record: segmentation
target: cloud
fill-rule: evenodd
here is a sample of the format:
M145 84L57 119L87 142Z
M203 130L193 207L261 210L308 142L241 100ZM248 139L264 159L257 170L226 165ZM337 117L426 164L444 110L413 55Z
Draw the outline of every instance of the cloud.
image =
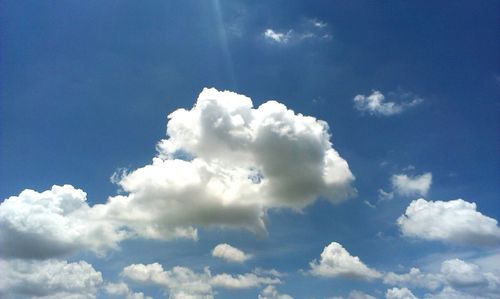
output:
M265 232L264 218L268 209L277 208L288 208L299 210L313 202L321 196L335 203L340 202L356 193L350 185L354 178L346 161L332 148L327 124L312 117L296 113L275 101L268 101L255 109L250 98L228 91L221 92L214 89L204 89L191 110L180 109L170 114L167 129L168 138L160 141L157 147L159 154L153 159L153 163L126 174L121 178L119 185L129 195L112 197L106 205L108 216L127 225L140 236L158 239L167 239L177 235L195 237L195 227L214 227L245 228L255 232ZM179 153L192 159L178 159Z
M391 179L392 186L394 191L398 194L404 196L409 196L416 195L425 196L428 192L432 183L432 173L428 172L421 175L410 176L403 174L393 175Z
M0 204L0 241L2 248L1 255L8 257L16 257L41 259L70 254L81 249L88 249L98 253L110 248L116 248L119 241L124 238L125 234L116 229L114 225L109 221L101 219L95 209L90 208L86 202L86 193L69 185L54 186L49 190L40 193L28 189L15 196L10 197Z
M350 255L350 254L340 243L333 242L324 248L319 261L313 260L310 264L311 269L310 272L313 275L323 277L349 277L370 280L382 276L379 272L366 266L358 257Z
M352 290L347 297L338 297L340 296L333 297L328 298L330 299L369 299L376 299L376 297L370 295L363 292L356 290Z
M318 19L306 19L299 24L297 28L291 29L284 31L279 31L275 29L268 28L262 33L265 39L272 43L284 45L297 44L308 40L327 41L332 39L332 36L328 29L328 24L325 22Z
M388 289L386 293L386 299L417 299L417 298L409 289L405 288L399 288L401 289L395 288L391 288L393 289Z
M136 282L151 284L159 286L167 290L171 298L177 299L186 297L193 298L213 298L214 294L213 288L236 289L244 289L261 287L263 285L279 284L282 281L277 277L271 276L261 276L255 273L247 273L235 275L224 273L213 275L207 267L202 273L197 273L186 267L174 267L170 270L164 270L162 266L157 263L147 265L141 264L135 264L125 267L122 272L122 276Z
M107 294L112 296L116 296L121 298L132 299L152 299L152 297L146 296L141 292L133 292L129 289L128 285L123 282L118 282L120 283L110 283L106 284L104 288Z
M458 259L453 259L442 262L441 270L448 284L454 288L483 287L488 285L488 276L491 274L483 274L478 266L474 264L467 263L462 260Z
M276 286L270 285L268 286L262 290L258 297L258 299L293 299L293 297L287 294L283 294L279 293L275 287Z
M401 287L422 288L434 291L441 289L441 291L432 293L428 293L426 297L439 298L451 292L460 293L464 296L474 296L482 298L495 298L493 294L497 294L500 290L500 277L496 273L485 271L475 264L458 259L450 259L442 262L440 271L436 273L423 273L417 268L412 268L409 273L403 274L398 274L391 272L386 274L384 278L384 283ZM455 298L453 295L447 298Z
M461 199L446 201L428 201L424 199L413 200L407 208L405 214L399 217L397 222L403 235L407 237L411 237L420 238L428 240L434 240L464 245L485 246L492 246L500 243L500 229L496 220L482 214L476 210L476 204L465 201Z
M165 271L161 265L157 263L156 263L146 265L142 264L133 264L124 268L121 275L124 277L136 282L156 285L168 290L170 298L174 299L189 298L213 298L213 292L212 287L209 282L211 274L208 269L201 273L197 273L188 268L182 267L175 267L170 270Z
M0 297L19 296L28 296L32 298L69 298L82 299L95 298L97 290L103 281L101 273L97 271L89 264L83 261L71 263L52 259L43 261L29 261L15 259L11 260L0 260L0 271L2 275L0 282Z
M269 39L277 43L286 43L289 41L292 34L292 30L287 31L289 32L283 33L277 32L272 29L269 28L265 30L264 34L265 38Z
M484 299L489 298L487 297L479 297L469 294L461 292L450 287L445 287L443 290L438 293L433 294L429 293L430 294L425 294L425 299L451 299L449 298L458 299ZM488 297L490 298L494 298L495 297Z
M277 284L281 283L280 278L270 277L262 277L252 273L241 274L236 276L224 273L223 274L219 274L212 277L211 282L212 286L219 287L229 289L245 289L258 287L264 284Z
M435 290L442 286L443 280L442 275L438 274L428 273L422 273L420 269L416 268L411 268L409 272L404 274L397 274L393 272L386 273L383 280L384 284L409 287L424 288L431 290Z
M381 116L390 116L401 113L406 110L419 104L424 100L410 93L390 93L395 97L403 99L402 103L388 102L385 100L386 98L380 91L374 90L371 95L367 96L360 94L355 96L353 100L354 102L354 107L358 110L362 112L366 112L372 115Z
M221 258L229 262L242 263L251 258L251 256L236 248L228 244L224 243L222 244L218 244L212 251L212 256Z
M327 123L309 116L298 114L276 101L269 101L254 109L250 98L228 91L221 92L214 89L204 89L191 110L181 109L169 114L167 128L167 138L159 142L157 155L150 164L132 171L121 171L112 177L125 194L109 197L107 203L88 206L85 192L70 185L55 186L50 190L39 193L32 190L25 190L18 196L10 197L0 204L0 241L6 246L1 255L9 257L36 258L40 259L66 255L85 249L101 254L110 248L115 249L122 239L140 237L148 239L197 238L197 228L243 228L261 234L267 233L264 220L269 209L287 208L298 211L321 197L338 204L357 193L351 186L354 178L347 163L332 146Z

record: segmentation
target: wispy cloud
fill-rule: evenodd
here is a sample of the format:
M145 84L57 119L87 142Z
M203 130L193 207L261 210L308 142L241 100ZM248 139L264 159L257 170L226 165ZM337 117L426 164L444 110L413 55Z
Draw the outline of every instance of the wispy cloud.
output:
M408 92L390 92L389 94L390 98L396 99L398 101L387 101L386 96L377 90L375 90L368 96L361 94L356 95L353 99L355 108L359 111L369 113L370 115L383 116L390 116L402 113L402 112L423 102L422 98Z
M279 29L268 28L263 32L263 36L270 42L283 45L288 44L294 44L302 42L308 40L322 40L326 41L331 40L332 36L328 29L328 24L325 22L318 19L308 19L300 24L300 25L295 28L291 28L278 30Z

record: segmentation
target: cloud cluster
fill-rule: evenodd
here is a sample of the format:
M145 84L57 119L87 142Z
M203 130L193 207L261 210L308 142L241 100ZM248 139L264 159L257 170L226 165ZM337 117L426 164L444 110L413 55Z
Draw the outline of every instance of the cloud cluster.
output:
M396 97L404 99L403 101L399 103L386 101L386 97L380 91L374 90L371 95L366 96L361 94L355 96L353 100L354 102L354 107L358 110L362 112L366 112L372 115L381 116L390 116L401 113L409 108L413 107L419 104L424 101L419 97L415 96L410 93L391 93Z
M368 267L356 256L352 256L340 243L333 242L324 248L319 261L313 260L310 264L310 273L313 275L323 277L349 277L369 280L380 277L381 273Z
M8 297L18 295L34 298L42 297L47 298L65 298L86 299L95 298L98 288L102 283L102 275L89 264L83 261L72 263L52 259L43 261L32 260L30 261L15 259L10 260L0 260L0 271L2 274L0 281L0 297Z
M428 201L424 199L413 200L407 208L405 214L399 217L397 221L403 235L409 237L414 237L429 240L435 240L463 245L484 246L490 246L500 244L500 229L496 220L482 214L478 211L475 203L468 202L461 199L446 201Z
M384 276L384 283L390 285L394 285L405 288L421 288L433 291L433 293L429 293L427 297L435 298L439 298L443 296L447 293L453 292L456 294L463 294L463 296L478 296L482 298L494 298L493 294L497 294L500 290L500 276L492 272L485 271L475 264L466 262L460 259L450 259L442 262L440 271L436 273L423 273L417 268L412 268L409 273L401 274L390 272ZM456 296L451 296L448 298L456 298ZM434 291L441 289L438 293Z
M241 250L230 245L225 243L221 243L223 244L218 244L212 251L212 256L221 258L229 262L242 263L252 257Z
M266 233L264 220L268 209L281 208L301 209L321 197L335 203L340 202L355 194L351 184L354 178L346 161L333 149L327 124L312 117L296 113L275 101L269 101L254 109L250 98L228 91L221 92L214 89L204 89L191 110L180 109L170 114L167 129L168 138L158 143L158 155L150 164L130 172L124 172L113 177L127 195L111 196L105 204L87 205L85 192L69 185L55 186L50 190L39 193L31 190L25 190L18 196L10 197L0 204L0 240L5 246L2 255L9 257L36 258L40 259L66 255L83 248L100 254L110 248L116 248L122 239L134 237L164 240L177 237L197 239L197 227L245 228L257 233ZM39 246L30 246L35 241Z
M245 289L261 287L263 285L270 285L282 283L279 278L271 276L260 276L254 273L247 273L234 276L234 275L224 273L213 275L207 267L202 273L197 273L186 267L174 267L170 270L164 270L162 266L157 263L147 265L141 264L135 264L125 267L122 272L122 276L136 282L156 285L165 289L169 294L170 298L176 299L185 298L213 298L214 294L213 288L236 289Z

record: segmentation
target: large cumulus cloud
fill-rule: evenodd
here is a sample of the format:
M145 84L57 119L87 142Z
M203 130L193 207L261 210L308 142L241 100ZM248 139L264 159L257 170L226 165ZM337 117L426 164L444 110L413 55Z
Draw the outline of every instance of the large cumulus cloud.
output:
M111 197L103 204L87 206L85 192L70 186L54 186L51 190L40 193L27 190L4 201L0 206L0 235L2 243L8 244L3 255L34 258L45 258L67 254L83 248L101 252L111 247L117 247L117 243L124 238L139 237L164 240L176 237L197 238L197 227L244 228L257 233L266 233L265 220L267 210L278 208L301 209L321 197L335 203L341 202L356 193L351 184L354 178L347 163L332 146L328 126L325 122L295 112L275 101L269 101L254 109L251 98L231 92L204 88L191 110L180 109L168 115L167 138L157 143L158 154L149 165L115 176L116 181L125 194ZM30 246L34 241L38 244L37 248Z

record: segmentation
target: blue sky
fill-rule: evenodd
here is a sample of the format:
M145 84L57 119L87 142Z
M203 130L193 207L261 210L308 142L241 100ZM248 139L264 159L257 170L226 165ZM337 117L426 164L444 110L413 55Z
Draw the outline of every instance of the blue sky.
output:
M498 1L415 2L327 1L210 1L68 1L64 2L3 1L0 6L0 236L4 253L0 257L0 265L11 274L0 287L0 293L9 298L124 298L138 292L154 298L180 298L182 292L204 298L281 298L274 291L296 298L414 298L458 297L491 298L500 291L500 256L498 144L500 79ZM176 196L170 192L199 174L198 160L214 178L230 177L223 193L238 185L239 191L227 199L194 189ZM245 133L251 141L235 136L237 129L192 120L224 112L234 116L244 111L251 113L252 125L245 116ZM49 272L67 262L89 286L81 288L68 275L50 285L36 272ZM280 128L276 116L280 108L262 105L272 99L296 113L284 122L293 129L286 134L268 138ZM207 289L204 293L179 282L172 269L177 265L191 272ZM170 278L162 282L134 276L140 266L152 268L158 262ZM249 256L244 262L211 254L218 244L228 244ZM215 277L220 279L244 274L254 284L248 287L223 286ZM248 186L239 176L241 171L256 171L263 181ZM33 285L14 279L22 267L31 267ZM163 161L152 174L134 172L152 163L153 156ZM411 281L401 276L414 266L424 275ZM327 166L332 149L346 165ZM181 107L189 112L190 117L166 117ZM156 148L159 141L169 139L175 150ZM176 229L189 227L197 231L195 239L191 231L183 235ZM127 209L107 198L130 201ZM326 172L335 173L341 182L331 183ZM66 213L65 199L79 206ZM264 231L254 233L258 220L264 221ZM244 106L247 100L239 95L250 97L254 108ZM204 201L214 203L214 211L209 213ZM434 274L437 287L426 287ZM312 124L297 115L313 116ZM55 192L53 186L72 185ZM411 213L418 204L424 212ZM231 103L244 107L234 112ZM275 269L280 275L259 269ZM241 119L231 118L232 126ZM22 193L26 188L37 193Z

